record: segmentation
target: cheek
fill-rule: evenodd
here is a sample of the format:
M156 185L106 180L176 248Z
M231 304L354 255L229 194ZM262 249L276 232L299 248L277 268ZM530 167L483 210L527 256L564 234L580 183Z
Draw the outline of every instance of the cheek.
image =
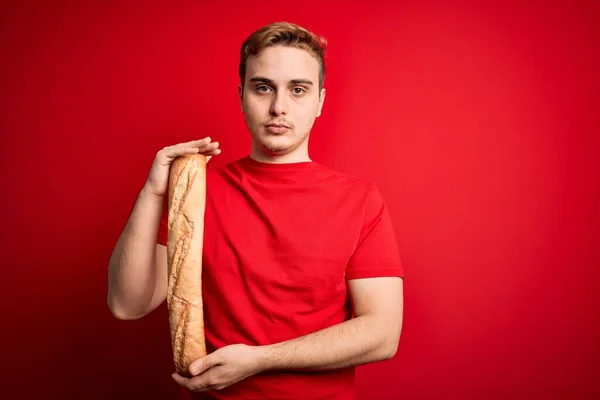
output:
M248 101L249 100L244 100L243 104L245 117L247 121L254 123L260 120L260 107L257 107L257 106L256 102Z
M309 103L307 103L297 108L297 112L295 113L298 118L297 122L300 124L305 125L312 123L312 120L316 117L318 110L319 103L312 101Z

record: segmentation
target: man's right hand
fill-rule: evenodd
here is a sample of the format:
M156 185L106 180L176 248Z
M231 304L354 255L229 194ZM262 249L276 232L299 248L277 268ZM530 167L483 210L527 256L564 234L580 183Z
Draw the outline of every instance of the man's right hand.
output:
M171 163L179 156L201 153L206 156L208 162L213 155L217 155L221 153L218 142L211 142L210 136L202 139L177 144L163 148L157 153L153 163L147 180L144 189L150 194L159 197L164 197L167 191Z

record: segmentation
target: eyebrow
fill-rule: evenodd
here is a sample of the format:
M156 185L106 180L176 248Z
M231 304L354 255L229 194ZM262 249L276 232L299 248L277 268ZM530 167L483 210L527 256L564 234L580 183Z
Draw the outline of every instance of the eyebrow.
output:
M264 77L257 76L250 79L250 82L258 82L265 83L270 85L274 85L274 81L268 78ZM305 79L293 79L288 82L291 84L299 84L314 85L314 84L311 80Z

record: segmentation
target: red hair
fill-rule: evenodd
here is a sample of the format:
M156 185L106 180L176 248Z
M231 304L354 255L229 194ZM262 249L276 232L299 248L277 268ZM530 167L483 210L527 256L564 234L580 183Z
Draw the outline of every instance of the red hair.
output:
M292 23L286 22L275 22L259 29L252 33L242 44L240 54L241 58L239 68L239 75L243 86L245 81L246 65L247 58L251 55L257 55L267 47L277 45L288 46L305 50L309 52L318 62L320 66L319 87L323 88L325 77L325 63L324 59L327 46L327 42L325 38L318 36L304 28Z

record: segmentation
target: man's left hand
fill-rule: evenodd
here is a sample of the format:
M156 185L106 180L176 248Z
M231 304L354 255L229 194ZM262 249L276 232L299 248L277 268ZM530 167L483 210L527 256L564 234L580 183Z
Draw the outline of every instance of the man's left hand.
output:
M190 366L189 371L192 377L188 378L176 373L171 376L176 382L194 392L201 392L211 390L220 390L260 372L264 369L265 352L261 347L242 344L236 344L223 347L206 356L194 361Z

